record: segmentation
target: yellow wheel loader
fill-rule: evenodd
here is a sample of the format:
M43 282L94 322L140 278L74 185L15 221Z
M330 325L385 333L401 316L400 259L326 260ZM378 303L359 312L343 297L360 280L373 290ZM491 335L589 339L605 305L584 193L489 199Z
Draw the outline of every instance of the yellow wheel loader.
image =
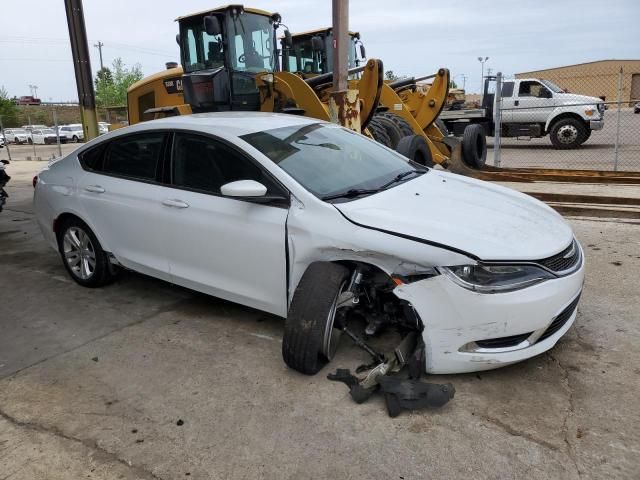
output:
M150 76L132 85L128 91L129 120L131 124L150 119L173 115L213 111L246 110L300 114L324 120L330 120L328 98L321 99L304 79L291 73L278 71L278 56L276 31L280 25L281 15L238 5L230 5L177 18L180 32L177 37L180 48L182 65ZM357 107L360 113L360 122L342 123L359 131L364 128L376 111L383 82L382 62L372 59L362 68L358 89ZM350 114L346 111L344 118L349 120Z

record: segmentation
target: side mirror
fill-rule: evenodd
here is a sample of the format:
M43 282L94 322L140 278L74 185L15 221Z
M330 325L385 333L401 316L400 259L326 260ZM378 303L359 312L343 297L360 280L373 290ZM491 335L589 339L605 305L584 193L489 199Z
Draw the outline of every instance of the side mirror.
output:
M179 33L177 33L175 38L176 42L180 47L181 44L181 37Z
M361 58L364 59L366 58L366 51L364 46L361 42L359 45L360 49Z
M324 43L321 37L319 36L314 36L311 38L311 42L312 50L315 52L324 50Z
M261 197L265 195L267 191L266 186L254 180L240 180L225 184L220 187L221 193L226 196L235 197Z
M221 28L219 20L216 16L209 15L204 17L204 24L205 32L210 36L218 36L221 32Z
M284 43L285 47L290 48L292 47L292 36L289 30L285 28L284 33Z

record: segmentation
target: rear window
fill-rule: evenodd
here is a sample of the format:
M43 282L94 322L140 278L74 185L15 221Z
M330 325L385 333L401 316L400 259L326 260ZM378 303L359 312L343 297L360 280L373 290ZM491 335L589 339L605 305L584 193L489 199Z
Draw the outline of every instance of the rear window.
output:
M162 152L165 135L164 133L147 133L142 135L129 136L112 140L109 144L106 150L102 172L109 174L143 180L155 180L158 167Z

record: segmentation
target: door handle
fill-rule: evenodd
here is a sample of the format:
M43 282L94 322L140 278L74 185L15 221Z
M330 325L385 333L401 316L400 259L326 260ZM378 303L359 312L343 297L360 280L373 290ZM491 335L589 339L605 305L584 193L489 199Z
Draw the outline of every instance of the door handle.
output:
M176 199L166 199L162 201L162 204L169 207L178 208L188 208L189 204L183 201Z
M514 106L519 106L519 100L515 100L514 102Z
M85 191L95 193L104 193L105 191L106 190L102 187L98 185L90 185L85 187Z

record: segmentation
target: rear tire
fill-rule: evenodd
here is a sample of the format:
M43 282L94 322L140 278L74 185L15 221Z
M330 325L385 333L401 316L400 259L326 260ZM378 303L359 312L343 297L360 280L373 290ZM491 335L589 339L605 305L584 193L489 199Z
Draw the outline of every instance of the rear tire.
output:
M487 153L486 139L483 127L477 124L472 124L467 126L464 130L462 141L462 154L464 163L471 167L480 169L485 165Z
M428 167L433 167L434 164L430 149L424 137L417 135L410 135L401 139L396 148L397 152L419 164Z
M375 141L387 147L392 148L392 144L388 134L384 126L380 123L375 118L371 119L367 127L371 135Z
M554 148L563 150L576 148L586 141L586 136L588 129L584 123L584 122L575 118L563 118L554 123L550 131L550 138Z
M336 313L336 303L347 283L350 273L348 269L342 265L326 262L313 262L307 269L303 275L294 293L285 324L282 348L283 359L290 368L307 375L312 375L318 372L332 357L339 337L334 324Z
M113 280L114 276L110 267L110 261L93 232L84 222L74 216L63 221L57 230L58 249L64 265L71 278L79 284L85 287L92 288L100 287L109 283Z
M74 135L72 139L73 144L74 143L78 143L79 142L79 138L78 137Z

